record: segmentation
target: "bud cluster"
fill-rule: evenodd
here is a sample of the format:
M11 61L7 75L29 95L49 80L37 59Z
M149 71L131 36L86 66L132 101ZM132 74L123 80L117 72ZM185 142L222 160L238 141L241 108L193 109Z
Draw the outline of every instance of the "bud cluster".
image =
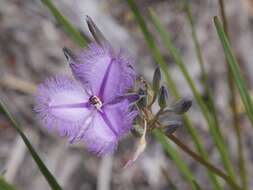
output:
M136 136L140 136L143 131L142 125L143 127L143 121L147 121L147 131L151 131L156 128L160 128L167 134L171 134L175 132L179 128L183 126L181 119L181 115L187 112L190 108L192 104L191 99L187 98L183 98L171 105L169 105L168 100L168 92L166 87L161 84L161 73L159 68L156 68L153 76L153 80L151 85L141 77L139 77L137 87L138 87L138 91L140 98L137 103L138 108L140 111L139 117L135 118L135 124L132 133ZM152 107L156 104L158 104L159 108L158 112L154 113Z

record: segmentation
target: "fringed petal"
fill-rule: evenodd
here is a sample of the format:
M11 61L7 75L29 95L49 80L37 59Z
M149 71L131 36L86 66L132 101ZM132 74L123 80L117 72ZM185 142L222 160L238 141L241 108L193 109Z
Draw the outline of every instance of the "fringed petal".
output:
M71 138L73 138L78 134L80 129L84 125L85 121L90 115L90 109L88 102L89 97L83 88L76 82L66 77L55 77L47 80L42 84L38 88L36 98L35 110L40 118L48 129L57 129L61 135L68 136Z
M137 116L138 112L136 110L130 111L129 102L128 100L125 100L117 104L110 105L106 105L103 109L103 110L106 114L117 134L117 135L119 138L125 134L128 133L132 126L133 119Z
M70 64L72 70L75 77L83 83L83 85L90 87L93 94L99 96L104 102L112 100L116 96L120 95L126 92L129 88L133 86L135 78L135 73L132 68L130 59L125 56L124 51L114 52L111 47L101 47L95 43L92 43L86 52L79 57L78 63L74 64L74 63Z
M94 153L100 156L107 154L113 153L117 146L118 142L118 138L110 128L98 112L97 112L92 119L92 121L88 127L87 127L82 136L83 141L89 151Z

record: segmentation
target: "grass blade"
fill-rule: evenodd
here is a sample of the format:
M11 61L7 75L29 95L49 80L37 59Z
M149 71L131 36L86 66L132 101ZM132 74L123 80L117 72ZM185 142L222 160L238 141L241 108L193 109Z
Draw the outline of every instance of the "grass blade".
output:
M4 180L0 175L0 190L15 190L15 188Z
M193 181L193 186L194 186L196 190L202 190L202 189L196 181Z
M220 22L218 18L219 17L214 17L214 21L218 36L219 36L220 40L221 43L224 50L225 55L233 75L233 77L239 90L240 95L244 105L249 119L253 128L253 105L250 97L249 92L244 81L241 73L240 68L237 62L233 53L230 45L228 40L221 23Z
M61 12L57 9L51 0L41 0L43 4L47 6L50 11L54 16L57 21L62 27L64 31L68 34L73 41L81 47L85 47L87 45L87 41L83 35L69 22L67 18L63 16Z
M170 52L176 64L177 64L191 89L197 102L199 105L203 115L207 122L212 136L221 156L222 161L225 168L229 175L235 180L236 178L233 169L232 164L229 158L229 155L222 136L221 133L219 126L219 122L215 120L210 113L206 105L203 101L200 94L197 89L193 81L184 64L182 59L174 45L169 34L166 30L162 25L158 18L152 10L151 13L151 20L155 27L159 33L166 47Z
M227 73L228 85L230 91L229 95L230 93L229 101L232 113L233 123L234 130L236 135L237 141L238 160L240 177L242 183L243 189L248 190L248 180L244 157L243 145L241 136L240 125L238 110L236 102L236 96L235 85L232 74L231 70L229 67L229 65L226 60ZM220 13L222 20L223 25L225 34L227 35L229 41L229 36L228 23L225 8L225 4L224 0L219 0Z
M204 60L200 45L198 40L197 35L196 28L192 13L191 7L188 1L185 1L185 10L187 19L191 30L191 34L197 57L203 79L203 83L205 90L207 94L210 105L210 111L212 114L214 118L216 125L219 123L217 113L215 106L215 104L213 98L212 91L209 86L208 83L208 75L204 67Z
M149 31L146 24L135 3L134 0L127 0L127 2L133 13L138 23L146 41L149 47L151 53L155 60L159 65L162 71L164 77L170 89L174 96L174 97L179 98L180 96L178 92L175 84L173 80L167 70L167 65L160 52L155 42L153 37Z
M192 188L197 190L196 187L196 186L193 182L197 183L194 176L193 175L191 171L186 164L179 154L177 152L170 143L168 139L161 131L157 130L155 130L154 133L155 137L159 140L167 154L169 154L174 161L176 165L181 172L184 176L186 180L187 180L190 185L191 183Z
M5 106L1 100L0 102L0 111L8 118L12 125L11 126L16 130L23 140L33 158L40 170L43 175L53 190L62 190L62 189L58 183L40 158L31 144L25 135L20 128L18 124L10 114Z

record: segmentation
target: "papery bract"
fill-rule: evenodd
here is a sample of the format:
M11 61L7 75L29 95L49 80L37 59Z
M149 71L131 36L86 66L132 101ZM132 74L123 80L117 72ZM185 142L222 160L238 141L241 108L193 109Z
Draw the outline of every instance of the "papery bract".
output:
M73 74L77 81L66 77L56 77L49 79L44 83L39 86L36 98L36 104L35 109L45 126L49 129L57 129L61 135L69 137L70 142L83 141L89 150L99 155L102 155L113 152L117 146L119 140L123 135L129 131L132 126L132 122L138 113L134 109L130 109L131 101L136 100L137 95L127 95L128 90L134 85L135 77L135 73L129 60L122 51L116 52L110 47L101 47L93 42L86 51L78 58L68 60ZM65 49L65 54L69 53Z

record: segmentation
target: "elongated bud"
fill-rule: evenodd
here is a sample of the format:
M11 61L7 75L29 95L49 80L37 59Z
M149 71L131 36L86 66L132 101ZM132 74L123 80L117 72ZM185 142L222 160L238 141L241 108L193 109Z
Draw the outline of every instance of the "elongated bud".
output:
M168 96L166 88L163 86L160 88L158 99L158 101L160 108L164 109L167 105L167 100Z
M63 50L63 52L67 60L70 64L76 62L77 62L77 58L71 50L66 47L64 47Z
M182 99L173 105L172 108L173 112L177 114L183 114L189 110L192 105L192 100L188 98L184 98Z
M161 75L160 69L158 66L155 70L153 77L152 87L155 93L157 93L158 92L160 87Z
M177 129L182 127L183 126L182 122L178 121L171 121L171 123L165 126L165 133L166 135L173 134Z
M99 29L95 24L91 18L91 16L90 18L87 14L86 19L86 20L89 30L91 33L93 37L98 44L103 47L104 46L110 43L108 43L108 42L102 33Z

